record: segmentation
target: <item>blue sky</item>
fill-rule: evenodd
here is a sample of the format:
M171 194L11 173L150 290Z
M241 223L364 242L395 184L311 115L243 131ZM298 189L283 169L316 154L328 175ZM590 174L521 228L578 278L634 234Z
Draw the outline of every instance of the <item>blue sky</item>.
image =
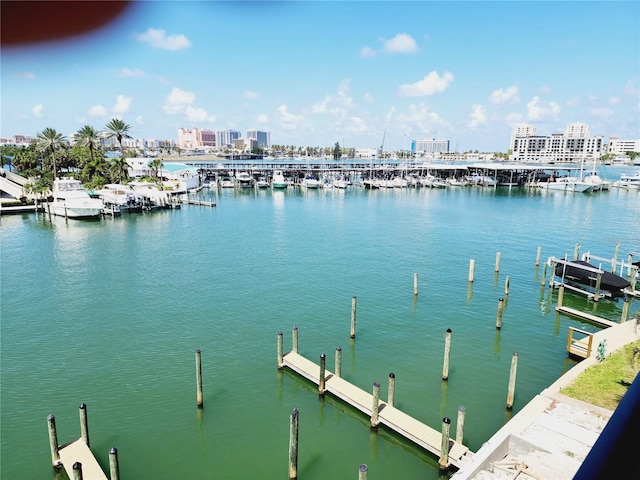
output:
M87 124L101 130L112 117L123 118L136 138L177 139L177 128L226 129L271 131L271 143L300 146L378 147L385 137L385 150L408 148L411 139L450 139L459 150L507 151L513 126L524 123L532 124L542 136L561 131L571 122L587 122L592 135L617 135L625 139L640 139L640 2L475 1L347 2L137 2L119 18L93 33L58 42L2 48L0 136L6 138L16 134L34 135L49 126L68 136Z

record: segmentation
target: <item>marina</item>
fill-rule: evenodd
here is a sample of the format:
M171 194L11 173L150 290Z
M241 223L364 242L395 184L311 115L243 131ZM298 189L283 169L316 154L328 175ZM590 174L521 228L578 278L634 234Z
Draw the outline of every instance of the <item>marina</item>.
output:
M96 222L71 221L39 212L2 216L2 424L2 478L52 478L46 417L55 412L60 439L77 438L77 404L85 400L92 408L92 450L103 471L107 471L109 448L118 447L121 473L129 478L210 478L213 471L222 478L287 478L288 417L294 407L300 411L299 478L356 478L359 465L367 464L371 478L440 479L439 456L383 425L373 434L368 413L350 406L331 392L320 398L316 384L287 369L275 371L273 338L284 325L299 325L301 339L299 356L311 360L342 345L341 379L365 393L363 407L371 398L371 382L396 374L395 409L438 432L445 416L455 431L458 408L466 407L463 445L477 456L483 445L552 383L581 364L566 351L570 327L596 335L603 327L557 311L559 289L542 283L544 267L535 257L572 257L576 243L602 257L613 257L618 243L620 261L640 249L636 232L640 209L637 192L615 188L597 195L580 195L525 188L360 188L353 185L345 189L236 189L202 190L202 199L215 198L216 209L182 202L180 209L158 209ZM625 304L623 298L602 298L597 302L568 289L563 294L562 306L619 324ZM202 349L204 408L196 408L193 384L193 350ZM513 353L518 352L518 374L511 411L504 407ZM442 381L443 332L452 330L448 381ZM358 295L358 339L350 337L351 298ZM638 313L638 301L629 295L627 319ZM500 329L496 329L496 300L504 298ZM474 282L468 282L470 259L474 260ZM37 264L24 266L26 258L37 258Z

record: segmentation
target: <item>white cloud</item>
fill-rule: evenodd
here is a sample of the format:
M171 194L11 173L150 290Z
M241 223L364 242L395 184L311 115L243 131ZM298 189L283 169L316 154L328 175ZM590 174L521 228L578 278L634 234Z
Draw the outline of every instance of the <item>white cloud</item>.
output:
M264 124L268 122L269 120L269 119L268 115L264 114L260 114L256 116L256 122L259 123Z
M345 126L346 133L357 134L361 134L366 132L370 130L368 126L365 123L361 117L354 116L349 118L349 119Z
M614 116L614 112L611 108L603 107L594 107L589 110L589 112L593 117L600 118L609 118Z
M259 98L259 94L257 92L251 91L245 91L243 95L245 97L243 98L251 99L255 99Z
M297 115L292 113L288 111L288 107L283 104L278 107L277 112L280 120L283 124L284 128L289 129L296 129L298 125L303 122L304 118L302 115Z
M36 76L33 72L27 71L23 72L14 72L9 75L13 78L17 78L31 80L36 78Z
M404 84L399 87L397 92L399 96L430 96L444 91L453 80L453 76L450 72L445 71L442 77L435 71L432 71L421 80L412 84Z
M138 115L135 120L136 124L143 125L145 123L142 116Z
M184 34L166 35L166 30L150 28L144 33L136 35L137 40L150 45L155 48L166 49L166 50L175 51L187 48L192 44Z
M375 101L373 97L369 92L365 92L363 96L363 99L368 103L374 103L374 101Z
M87 113L91 116L106 116L107 114L107 110L104 106L100 105L95 105L91 107L90 107Z
M131 103L132 97L128 97L124 95L118 95L116 99L116 103L112 109L113 114L123 114L128 112Z
M195 100L195 94L191 92L185 91L178 88L174 87L165 100L163 107L163 109L166 113L171 115L184 113L187 106L191 105Z
M412 53L417 50L417 46L416 42L410 35L402 33L397 35L391 39L387 40L383 40L383 50L388 53Z
M139 69L130 69L125 67L120 70L120 76L123 77L143 77L145 74L143 70Z
M570 98L572 99L568 99L565 103L566 106L571 107L576 107L580 105L581 104L581 100L578 98Z
M43 112L43 106L42 104L38 104L33 107L32 108L32 113L35 118L42 118Z
M527 115L530 120L542 120L546 118L555 118L561 109L559 105L554 102L550 102L546 104L540 102L539 96L534 96L531 101L527 105Z
M635 97L639 96L638 83L638 78L634 78L634 79L627 81L625 84L623 91L626 95Z
M616 105L620 103L621 102L621 98L617 96L613 96L615 97L610 97L608 103L611 105Z
M475 103L472 107L472 111L470 117L468 125L472 128L476 128L486 123L487 117L486 118L485 108L481 105Z
M209 116L204 108L199 108L193 107L191 106L186 106L185 112L186 118L190 121L195 123L200 122L209 122L213 123L216 119L215 116Z
M519 101L518 92L518 87L514 85L509 87L505 89L498 89L493 91L490 96L489 101L494 104L503 104L512 101L516 102Z
M375 50L367 46L364 46L360 51L360 56L366 58L372 58L376 57L377 53Z

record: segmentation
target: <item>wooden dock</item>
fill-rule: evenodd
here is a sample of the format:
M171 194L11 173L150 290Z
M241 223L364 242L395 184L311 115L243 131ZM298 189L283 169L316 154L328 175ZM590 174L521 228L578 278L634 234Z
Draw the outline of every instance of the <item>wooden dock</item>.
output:
M424 449L439 457L441 456L442 434L410 416L380 400L379 405L379 422ZM365 414L371 417L373 405L373 395L359 388L325 369L325 390ZM291 351L283 356L283 366L289 369L319 386L320 366L295 352ZM458 468L474 454L466 447L450 438L449 443L449 463Z
M96 459L88 446L82 438L59 448L60 461L67 474L70 479L74 478L73 465L77 462L81 463L82 475L82 480L108 480L108 478L102 470Z
M557 306L555 310L559 313L567 315L584 320L595 325L606 328L620 324L618 322L614 322L579 310L564 306Z

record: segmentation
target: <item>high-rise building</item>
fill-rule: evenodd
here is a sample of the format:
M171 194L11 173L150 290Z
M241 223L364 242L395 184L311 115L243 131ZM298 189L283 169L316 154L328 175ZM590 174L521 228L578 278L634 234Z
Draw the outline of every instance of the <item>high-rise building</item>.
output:
M257 141L257 145L262 148L270 148L270 132L255 130L249 129L251 130L247 130L247 139L253 139Z
M239 131L231 130L221 130L216 132L217 146L220 147L226 146L227 147L233 147L233 141L242 137Z
M435 153L450 152L450 140L423 139L425 140L412 140L411 145L411 149L412 153Z
M621 140L617 135L613 135L609 137L609 142L607 146L607 153L615 155L625 155L628 151L635 152L640 152L640 139L632 140Z
M564 134L556 132L550 136L536 135L535 127L524 125L516 127L512 133L510 145L511 155L510 159L515 161L549 163L578 163L582 161L597 160L602 155L604 146L602 136L590 137L588 125L581 123L568 124Z

